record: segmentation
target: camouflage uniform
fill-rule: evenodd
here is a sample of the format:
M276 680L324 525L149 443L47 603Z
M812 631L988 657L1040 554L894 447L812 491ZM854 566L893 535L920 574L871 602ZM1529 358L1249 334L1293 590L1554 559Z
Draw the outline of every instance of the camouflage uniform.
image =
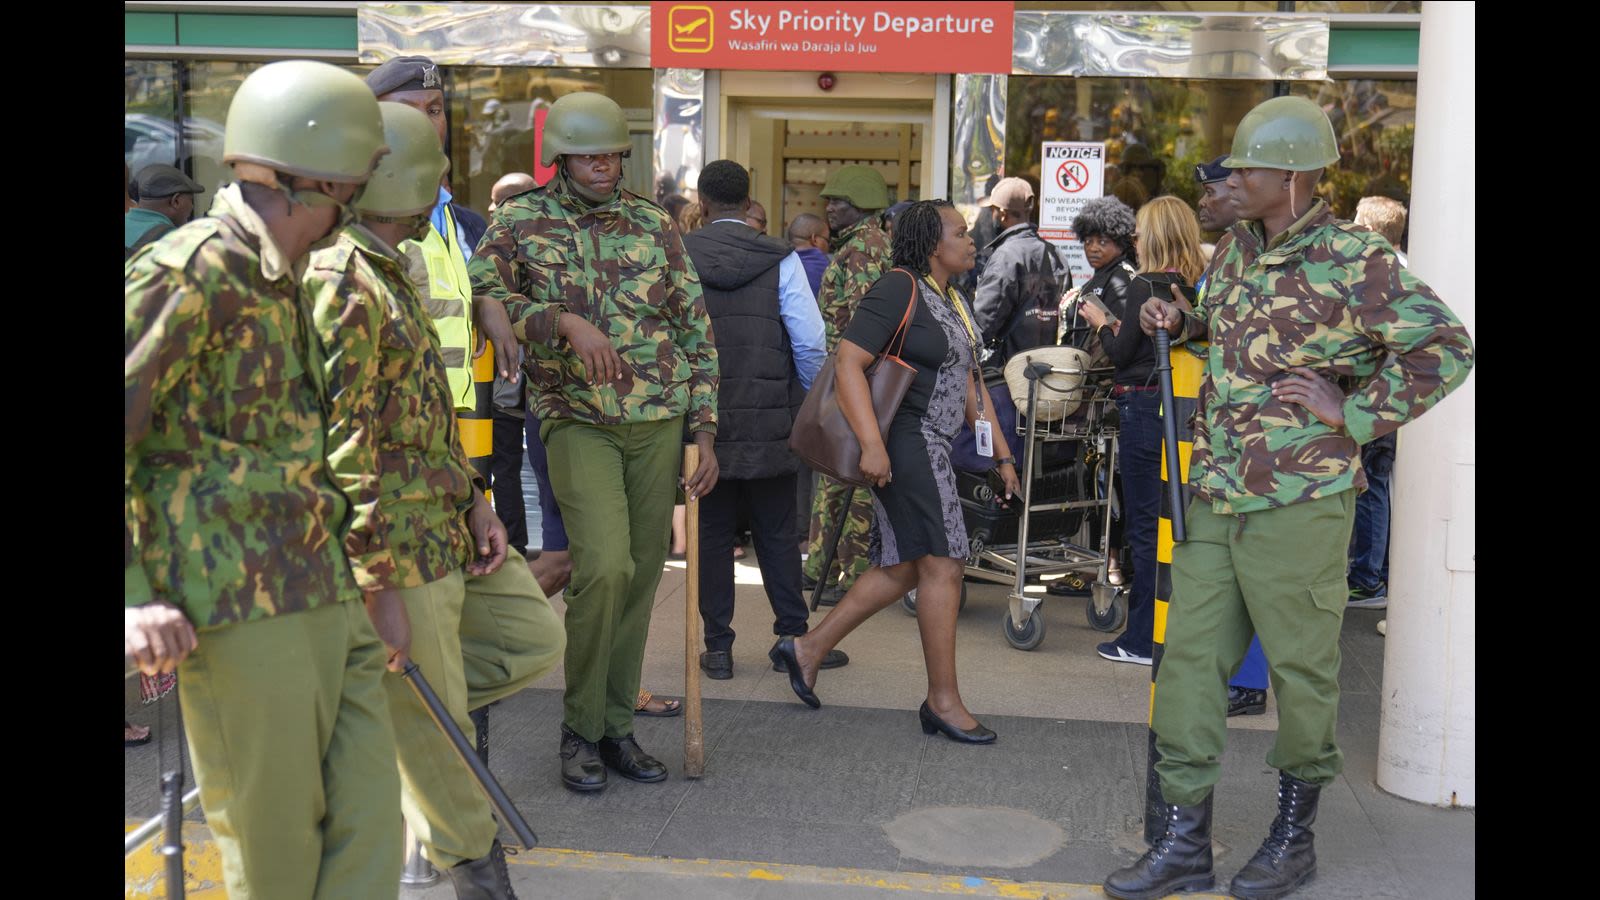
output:
M1338 701L1339 633L1348 594L1345 571L1356 492L1365 487L1359 448L1423 413L1466 379L1474 351L1461 323L1433 291L1400 266L1390 245L1368 229L1335 220L1326 204L1319 202L1268 245L1259 222L1241 222L1219 243L1198 314L1185 319L1189 336L1210 338L1189 477L1197 498L1187 508L1188 541L1173 548L1172 593L1164 658L1156 682L1153 722L1160 758L1156 765L1166 802L1186 807L1204 800L1219 775L1227 703L1226 682L1257 631L1269 661L1280 717L1277 740L1267 762L1297 780L1324 786L1343 768L1334 733ZM1267 382L1293 365L1311 367L1335 381L1347 396L1342 429L1323 424L1308 408L1273 398Z
M385 653L363 607L342 546L349 505L331 478L326 459L321 360L288 263L236 184L219 191L210 216L176 229L127 262L125 283L125 602L129 607L163 599L181 608L200 634L199 647L181 664L183 713L203 805L221 846L230 894L258 897L394 897L401 861L393 735L382 685Z
M837 253L823 275L818 301L825 327L826 348L831 355L861 300L873 283L892 268L890 245L876 215L870 214L855 225L841 231L836 238ZM820 571L825 550L823 545L839 517L846 514L845 505L851 487L820 474L813 498L807 557L802 572L808 580L837 577L838 586L845 591L869 568L868 538L873 518L871 491L855 490L839 539L834 563L827 574Z
M548 451L551 477L571 544L574 577L566 590L565 725L587 741L630 736L651 606L666 557L670 516L680 469L682 430L716 432L717 357L698 279L670 217L657 205L624 190L599 204L581 198L562 171L548 185L517 196L498 208L469 266L475 296L486 295L505 303L515 336L524 344L532 403ZM624 362L617 382L593 386L582 363L555 328L562 311L582 317L606 334Z
M462 568L476 555L464 517L483 488L458 439L456 418L435 330L399 253L361 225L342 231L334 244L313 254L302 284L327 361L329 462L355 513L345 544L357 582L365 590L398 589L413 626L412 659L427 676L463 731L471 732L468 711L515 692L555 667L565 643L558 619L520 555L513 550L496 573L475 577ZM384 678L399 751L403 809L429 860L443 869L488 855L497 831L490 806L444 736L400 675L391 672Z

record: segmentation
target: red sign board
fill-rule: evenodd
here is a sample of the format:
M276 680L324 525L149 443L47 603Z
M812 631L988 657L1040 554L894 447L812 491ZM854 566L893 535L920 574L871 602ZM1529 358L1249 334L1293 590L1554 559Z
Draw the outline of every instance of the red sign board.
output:
M799 2L658 2L651 2L651 61L652 67L747 70L911 72L922 73L1010 73L1012 66L1014 5L1010 2L842 2L830 4Z

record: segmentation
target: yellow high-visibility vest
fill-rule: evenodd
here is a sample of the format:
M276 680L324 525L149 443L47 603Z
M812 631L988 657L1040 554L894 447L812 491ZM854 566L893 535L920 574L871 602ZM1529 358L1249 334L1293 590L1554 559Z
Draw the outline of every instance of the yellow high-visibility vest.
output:
M471 320L471 289L465 261L460 251L454 218L447 206L444 216L448 233L442 235L431 224L425 237L418 243L428 275L429 283L425 304L439 338L442 361L447 371L450 392L457 410L474 410L477 404L473 383L472 363L473 339Z

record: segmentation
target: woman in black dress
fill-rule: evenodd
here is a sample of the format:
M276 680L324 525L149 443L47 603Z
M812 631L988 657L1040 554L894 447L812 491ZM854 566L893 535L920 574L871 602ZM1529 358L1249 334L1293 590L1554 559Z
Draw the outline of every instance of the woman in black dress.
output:
M948 201L921 201L899 214L891 244L896 270L880 278L862 299L837 349L835 377L840 406L862 446L861 472L873 482L874 518L869 551L872 564L818 626L801 637L782 636L769 654L779 667L787 669L794 692L811 707L821 706L812 689L821 659L849 632L915 587L918 592L918 621L928 676L928 694L918 713L925 733L940 732L960 742L991 743L996 735L970 715L959 695L955 665L955 633L961 580L968 544L950 456L951 440L965 422L992 434L993 458L1009 499L1020 490L1008 443L980 395L976 356L978 338L970 306L950 283L974 265L976 250L962 217ZM891 424L887 442L880 438L864 372L892 342L915 290L916 304L900 355L917 373Z

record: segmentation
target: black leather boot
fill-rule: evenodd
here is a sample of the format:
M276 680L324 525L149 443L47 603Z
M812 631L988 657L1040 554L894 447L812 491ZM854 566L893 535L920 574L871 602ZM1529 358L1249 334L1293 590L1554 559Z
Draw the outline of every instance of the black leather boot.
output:
M602 738L598 745L598 756L606 766L616 771L624 777L637 782L652 783L663 781L669 776L665 765L644 751L631 734L621 738Z
M1283 897L1312 880L1317 869L1311 826L1315 822L1321 787L1296 779L1281 771L1278 795L1279 810L1261 847L1230 883L1230 893L1235 897L1250 900L1273 900Z
M504 849L499 841L495 840L488 855L478 859L465 861L447 869L458 900L517 900L509 879Z
M573 791L584 792L600 790L606 786L607 778L605 767L602 763L596 745L586 740L563 724L561 731L560 753L561 761L561 775L564 786Z
M1132 865L1113 872L1102 885L1107 894L1120 900L1153 900L1173 893L1211 890L1215 886L1211 837L1213 796L1209 795L1200 804L1189 806L1167 805L1166 831L1145 854Z

